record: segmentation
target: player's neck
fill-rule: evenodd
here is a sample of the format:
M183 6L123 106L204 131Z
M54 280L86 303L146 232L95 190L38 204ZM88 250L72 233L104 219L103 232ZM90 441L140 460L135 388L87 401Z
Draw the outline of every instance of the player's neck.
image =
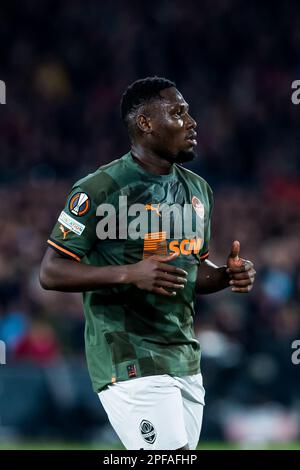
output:
M146 149L138 145L133 144L131 149L131 153L132 157L136 162L142 166L144 170L150 173L161 175L165 175L170 173L172 169L172 164L166 160L160 157L154 152L148 149Z

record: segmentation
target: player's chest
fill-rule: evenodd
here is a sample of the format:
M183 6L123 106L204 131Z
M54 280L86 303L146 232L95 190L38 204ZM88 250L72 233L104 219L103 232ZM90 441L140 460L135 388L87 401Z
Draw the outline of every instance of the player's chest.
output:
M162 184L154 182L146 185L140 182L128 185L112 195L106 202L105 207L97 213L100 218L97 229L102 239L113 238L120 241L124 240L128 243L137 245L142 244L144 253L150 255L156 253L164 254L167 252L179 250L182 254L199 253L204 241L204 230L208 211L204 195L200 189L193 188L184 182L172 181Z

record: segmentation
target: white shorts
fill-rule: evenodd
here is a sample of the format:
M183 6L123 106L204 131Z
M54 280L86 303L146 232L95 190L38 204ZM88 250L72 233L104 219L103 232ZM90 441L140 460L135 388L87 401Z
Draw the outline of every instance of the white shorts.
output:
M192 451L196 448L199 439L202 423L204 399L205 392L203 386L201 373L195 375L180 377L172 377L168 375L155 375L119 382L109 386L98 394L101 402L107 414L111 424L115 430L126 449L131 450L143 449L148 450L175 450L187 445Z

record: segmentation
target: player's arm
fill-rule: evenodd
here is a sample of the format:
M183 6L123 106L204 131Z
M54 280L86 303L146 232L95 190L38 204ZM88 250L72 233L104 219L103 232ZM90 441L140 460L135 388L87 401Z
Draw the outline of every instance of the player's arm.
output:
M199 294L208 294L216 292L228 287L231 287L232 292L242 293L246 293L251 291L253 287L256 272L251 261L239 258L240 244L238 241L233 241L231 252L227 259L227 265L219 267L207 260L206 260L199 265L196 286L196 292Z
M64 257L49 247L47 249L41 264L40 273L40 282L43 288L49 290L55 290L69 292L79 292L96 290L106 285L132 284L141 289L158 294L169 296L175 296L178 289L183 289L186 283L186 277L187 273L183 270L173 265L167 264L168 262L173 260L178 255L171 255L162 257L154 256L132 265L109 266L101 267L89 265L75 260Z
M43 288L50 290L54 290L70 292L80 292L97 290L107 285L130 284L140 289L162 295L169 296L176 295L177 290L185 287L187 272L169 263L178 255L172 255L161 257L154 256L134 264L126 265L119 265L97 266L84 263L85 255L93 249L97 240L97 208L103 202L107 201L111 190L103 174L97 181L97 185L102 187L101 195L96 196L92 181L88 180L75 185L68 197L64 208L59 217L47 242L49 246L42 261L40 271L40 282Z

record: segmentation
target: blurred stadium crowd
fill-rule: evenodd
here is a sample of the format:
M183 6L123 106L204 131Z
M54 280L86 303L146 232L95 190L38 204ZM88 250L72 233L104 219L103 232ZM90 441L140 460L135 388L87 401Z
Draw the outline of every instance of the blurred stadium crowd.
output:
M211 261L224 264L234 238L241 241L241 255L254 261L258 274L255 288L250 295L240 296L227 291L198 299L195 328L203 349L202 366L207 394L203 438L244 441L295 440L300 437L300 367L291 363L292 341L300 338L300 241L299 109L291 103L291 82L300 78L300 21L296 2L274 3L271 10L264 2L215 1L187 2L176 1L124 2L26 0L21 2L8 2L2 6L0 28L1 62L0 77L7 85L7 105L1 107L0 122L0 338L7 344L7 366L1 366L0 405L0 435L55 436L74 438L87 437L87 429L99 430L106 421L97 398L91 392L84 361L82 302L80 295L42 291L38 281L38 272L46 241L72 183L87 173L127 152L127 137L119 117L119 99L126 86L137 78L155 74L174 79L190 105L191 113L198 121L199 159L188 166L206 178L215 192L211 250Z

